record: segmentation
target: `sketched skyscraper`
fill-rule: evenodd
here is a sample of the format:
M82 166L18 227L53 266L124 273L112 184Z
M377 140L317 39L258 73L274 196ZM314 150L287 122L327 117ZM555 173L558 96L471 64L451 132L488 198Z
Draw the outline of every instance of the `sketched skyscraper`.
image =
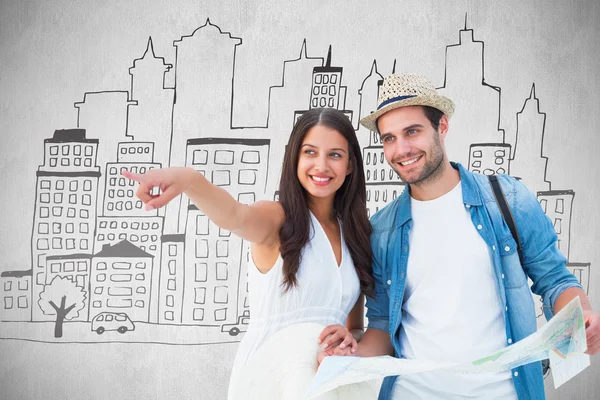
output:
M155 143L149 142L125 142L118 145L116 157L117 162L110 162L106 164L104 192L102 196L101 214L98 218L98 226L94 248L94 253L100 253L106 244L112 246L123 240L127 241L153 257L153 267L150 278L152 282L158 282L159 276L159 262L161 254L161 238L164 218L158 215L158 209L150 212L144 210L142 201L136 195L137 184L121 175L122 170L126 170L135 173L144 173L152 169L161 168L161 164L154 162ZM158 290L153 290L150 294L150 322L157 322L159 305L158 296Z
M44 140L44 163L38 169L37 174L35 208L31 243L32 249L32 321L46 319L37 303L39 296L45 285L50 284L47 256L65 256L75 254L91 254L95 228L97 200L100 171L97 161L98 139L87 139L85 129L70 129L68 130L56 130L52 138Z
M186 221L185 248L186 246L183 310L182 319L183 323L203 325L226 324L235 323L249 309L245 249L242 239L216 226L195 205L188 203L182 210L182 216ZM222 139L205 138L188 140L188 155L186 164L202 173L210 182L225 189L237 200L246 204L253 203L265 190L267 176L266 172L269 155L270 141L266 139ZM170 290L176 293L178 288L174 287Z
M359 125L358 136L368 135L369 139L369 145L363 148L363 159L365 174L367 194L367 208L369 216L373 215L380 209L400 195L404 188L404 184L397 173L388 164L384 154L383 147L378 132L368 131L363 127ZM369 75L364 79L359 92L361 98L360 102L361 118L369 114L377 108L377 101L380 88L383 83L383 77L378 73L376 61L374 62ZM392 73L395 71L395 64Z
M176 49L175 102L173 113L173 133L171 142L169 166L183 166L185 162L187 140L194 138L219 136L219 132L229 131L231 123L231 111L235 57L236 47L241 43L241 39L233 36L228 32L223 32L218 26L211 24L208 19L205 24L197 29L190 35L173 42ZM180 204L186 204L187 198L183 195L168 204L166 211L165 232L169 234L183 233L185 221L177 219Z
M513 153L513 159L511 163L511 174L521 179L530 190L534 193L549 191L551 187L550 182L546 179L548 158L544 154L544 138L545 132L546 114L540 111L539 100L536 96L535 91L535 85L532 85L531 91L529 96L525 101L522 108L517 114L517 127L516 138Z
M128 69L131 76L131 96L135 104L129 108L128 127L128 133L138 142L151 142L155 143L154 161L163 166L167 166L169 161L169 153L172 128L172 120L174 101L174 88L165 88L165 74L172 69L172 65L165 63L164 58L155 55L152 39L149 38L146 49L142 57L134 60L133 66Z
M504 132L499 126L501 101L501 89L486 82L484 73L485 63L483 42L474 40L474 30L467 28L467 22L465 17L465 26L459 33L459 43L446 46L444 84L438 89L439 93L452 99L456 105L456 109L450 124L450 132L452 139L445 142L447 152L449 159L467 165L469 154L468 143L489 143L498 144L505 143Z
M347 87L341 85L342 80L343 68L331 66L331 45L329 48L326 62L324 66L317 66L313 68L311 93L310 94L309 109L320 108L332 108L342 111L352 122L352 111L345 109ZM307 111L301 110L295 111L294 122Z

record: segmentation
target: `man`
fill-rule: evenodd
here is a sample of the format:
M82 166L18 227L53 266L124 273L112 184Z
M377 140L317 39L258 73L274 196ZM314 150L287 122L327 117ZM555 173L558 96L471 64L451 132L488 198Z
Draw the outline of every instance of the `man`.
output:
M451 100L438 94L428 79L416 75L394 74L384 79L377 111L360 121L369 130L379 132L387 161L408 186L406 191L372 218L373 273L376 281L375 296L367 299L368 328L359 344L355 355L372 356L387 354L402 358L458 362L469 361L484 356L522 339L536 331L536 317L527 277L533 281L532 291L542 297L545 316L550 318L576 296L580 297L587 325L588 354L596 354L600 347L600 315L593 312L588 299L577 280L566 268L566 260L556 246L557 237L552 225L534 195L520 182L505 174L498 177L516 224L522 246L523 266L519 260L516 243L500 212L487 177L470 172L459 164L449 162L445 148L445 142L454 105ZM433 372L386 378L380 392L379 399L545 399L541 362L536 362L501 373L468 374Z

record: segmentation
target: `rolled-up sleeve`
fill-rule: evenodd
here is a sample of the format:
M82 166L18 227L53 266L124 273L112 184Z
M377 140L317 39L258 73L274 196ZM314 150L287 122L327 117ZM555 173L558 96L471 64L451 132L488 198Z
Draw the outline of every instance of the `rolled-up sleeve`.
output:
M367 311L366 316L368 320L367 328L381 330L387 333L389 332L389 300L387 291L384 285L386 284L381 266L375 255L373 265L373 274L375 282L374 293L373 297L367 296L366 303Z
M556 299L566 288L574 287L582 288L577 279L566 267L567 258L561 253L557 245L558 238L552 222L545 213L534 194L521 183L517 181L515 185L516 190L515 205L518 213L516 217L523 254L524 269L533 282L532 292L542 297L545 317L549 320L554 314L553 310Z

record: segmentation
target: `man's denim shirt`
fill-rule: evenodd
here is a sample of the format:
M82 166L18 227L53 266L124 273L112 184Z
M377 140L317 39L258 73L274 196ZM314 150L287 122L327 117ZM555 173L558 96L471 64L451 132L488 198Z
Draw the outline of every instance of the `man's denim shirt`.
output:
M557 248L557 236L550 220L545 214L536 198L522 183L507 175L498 175L499 180L516 224L522 247L524 266L520 264L516 244L499 210L487 176L472 173L459 164L452 163L453 168L458 169L460 174L464 206L469 212L473 223L488 247L495 272L497 290L505 314L507 345L517 342L536 331L536 315L527 277L533 281L532 292L542 297L544 313L547 319L553 317L553 306L558 296L569 287L581 287L575 276L566 269L566 259ZM400 328L409 249L409 232L412 226L410 194L408 188L399 197L372 217L373 232L371 238L374 256L373 271L375 282L374 298L367 298L368 328L389 332L396 357L400 357ZM545 399L541 362L535 362L512 370L512 377L519 399ZM390 399L396 377L389 377L384 380L378 399ZM446 301L440 297L439 302Z

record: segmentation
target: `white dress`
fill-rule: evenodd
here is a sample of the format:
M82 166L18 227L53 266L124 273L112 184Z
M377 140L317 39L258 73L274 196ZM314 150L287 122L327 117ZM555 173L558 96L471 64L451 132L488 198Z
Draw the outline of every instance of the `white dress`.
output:
M314 215L310 213L311 224L309 240L302 250L302 257L296 277L298 285L283 294L283 261L280 255L270 271L264 274L259 271L251 259L248 266L249 296L251 315L249 326L239 347L234 363L229 388L229 399L235 399L236 387L241 375L247 374L244 368L261 345L277 332L292 325L306 323L315 323L325 326L333 324L345 325L346 318L360 295L360 283L349 251L342 234L341 239L342 260L339 268L327 235ZM251 371L256 374L261 371ZM317 337L314 340L316 346Z

